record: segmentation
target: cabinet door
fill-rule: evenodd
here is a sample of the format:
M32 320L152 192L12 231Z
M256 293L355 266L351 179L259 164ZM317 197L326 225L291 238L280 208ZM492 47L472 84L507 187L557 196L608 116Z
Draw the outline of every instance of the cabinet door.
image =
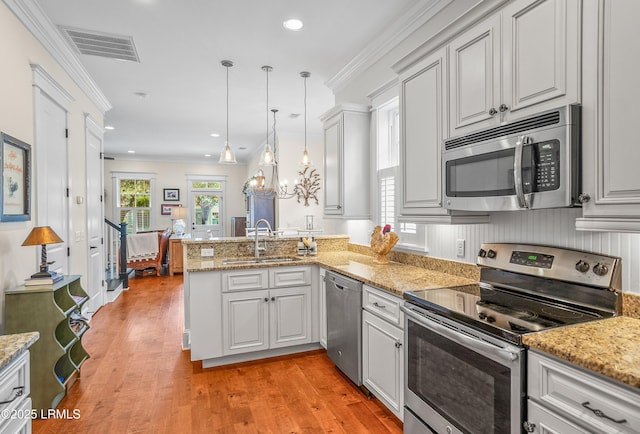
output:
M195 272L187 274L189 290L188 304L189 308L189 321L188 325L190 337L191 361L208 359L222 356L223 350L221 327L222 308L221 299L221 272L215 271Z
M580 68L580 2L576 0L519 0L510 3L502 12L503 55L503 97L497 109L505 114L504 120L511 120L519 117L533 115L540 111L572 103L579 102Z
M362 330L363 342L363 383L401 420L403 416L403 404L404 352L402 346L404 336L403 331L366 311L363 314L363 326Z
M474 27L457 38L449 45L450 65L450 84L451 88L450 105L450 136L456 136L499 123L500 87L501 78L500 61L501 56L500 49L501 42L500 35L500 13Z
M402 182L402 215L412 215L423 214L433 208L437 209L442 207L441 153L443 134L443 126L446 125L445 119L444 100L446 96L446 51L443 49L423 61L419 67L411 71L401 80L400 99Z
M269 290L250 291L222 294L222 327L224 355L237 354L269 349L268 333L269 323L268 311L269 299Z
M640 232L640 177L637 172L640 159L640 149L637 145L636 125L640 116L640 88L637 83L640 58L636 53L636 42L640 37L640 29L637 18L640 14L640 2L631 0L593 1L584 2L584 28L595 29L584 34L583 88L583 191L590 196L590 201L583 205L584 218L577 220L576 229Z
M286 288L270 291L269 315L270 319L270 348L277 348L308 343L311 343L311 286Z
M341 115L338 115L328 121L324 127L324 195L324 213L329 214L338 215L342 214L342 193L341 189L342 183L342 157L342 128Z

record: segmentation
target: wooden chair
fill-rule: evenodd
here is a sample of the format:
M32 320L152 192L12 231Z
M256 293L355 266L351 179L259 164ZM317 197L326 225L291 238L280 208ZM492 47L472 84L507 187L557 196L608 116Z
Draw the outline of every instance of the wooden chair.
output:
M158 232L158 242L159 248L158 253L155 258L138 261L127 261L127 269L144 270L154 267L156 270L156 275L161 276L162 264L164 263L171 234L171 230L170 228L164 231L145 231L148 232Z

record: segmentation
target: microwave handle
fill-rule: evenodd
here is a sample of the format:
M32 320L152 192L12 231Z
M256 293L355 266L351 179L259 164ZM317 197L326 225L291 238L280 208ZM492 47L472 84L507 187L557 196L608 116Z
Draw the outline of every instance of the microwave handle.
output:
M519 207L522 208L530 208L530 205L524 193L522 169L523 149L525 144L530 143L530 138L526 136L520 136L515 146L514 171L514 179L515 189Z

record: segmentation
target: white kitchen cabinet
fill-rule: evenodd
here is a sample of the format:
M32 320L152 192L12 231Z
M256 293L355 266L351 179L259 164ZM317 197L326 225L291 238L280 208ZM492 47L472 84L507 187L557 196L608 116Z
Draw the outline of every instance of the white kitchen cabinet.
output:
M637 145L635 127L640 115L640 109L637 102L640 98L640 88L637 82L637 72L640 67L640 58L637 54L636 42L640 37L640 29L637 18L640 14L640 2L632 0L585 0L583 28L591 30L584 33L583 54L583 129L582 135L583 155L583 180L582 189L589 199L583 206L583 218L577 219L576 228L580 230L627 232L640 232L640 177L637 172L640 159L640 149Z
M450 136L457 136L561 106L580 102L580 90L581 2L577 0L517 0L511 2L503 9L457 37L449 45L450 67Z
M537 433L593 433L640 433L640 393L630 388L581 369L567 363L535 351L529 351L527 367L528 403L528 413L527 424Z
M369 193L370 162L369 143L370 114L368 107L349 104L343 104L335 107L321 116L321 120L324 124L324 214L326 218L370 219L371 215Z
M319 282L318 286L320 289L319 312L320 322L320 343L323 348L327 349L327 322L326 299L326 283L325 281L326 269L320 267L319 274Z
M401 172L400 195L402 199L399 220L408 222L427 223L483 223L488 221L488 216L447 210L442 207L443 186L441 153L442 155L442 140L446 136L447 114L447 52L444 47L402 73L400 80L400 108Z
M31 420L30 416L32 408L32 401L30 397L30 352L26 350L0 371L0 398L2 402L0 406L3 416L0 420L0 434L31 433Z
M402 346L404 338L404 322L403 315L399 308L401 302L400 298L381 290L364 285L363 290L362 347L362 362L363 384L395 414L398 418L403 419L404 392L404 350Z
M310 286L288 288L222 293L222 315L223 351L224 355L230 355L303 344L311 342L311 290Z
M204 271L202 272L188 272L189 294L189 337L192 361L221 357L223 353L221 326L222 308L221 287L222 271Z

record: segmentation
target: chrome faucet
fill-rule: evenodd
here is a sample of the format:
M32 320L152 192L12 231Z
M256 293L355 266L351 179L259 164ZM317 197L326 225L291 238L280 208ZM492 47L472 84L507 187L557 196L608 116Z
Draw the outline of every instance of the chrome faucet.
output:
M254 228L255 230L255 238L254 255L257 259L259 257L260 251L266 251L266 240L264 247L259 247L258 242L259 239L258 234L258 227L262 221L263 222L267 225L268 232L269 230L269 235L271 235L272 231L272 229L269 222L265 219L259 219L255 224Z

